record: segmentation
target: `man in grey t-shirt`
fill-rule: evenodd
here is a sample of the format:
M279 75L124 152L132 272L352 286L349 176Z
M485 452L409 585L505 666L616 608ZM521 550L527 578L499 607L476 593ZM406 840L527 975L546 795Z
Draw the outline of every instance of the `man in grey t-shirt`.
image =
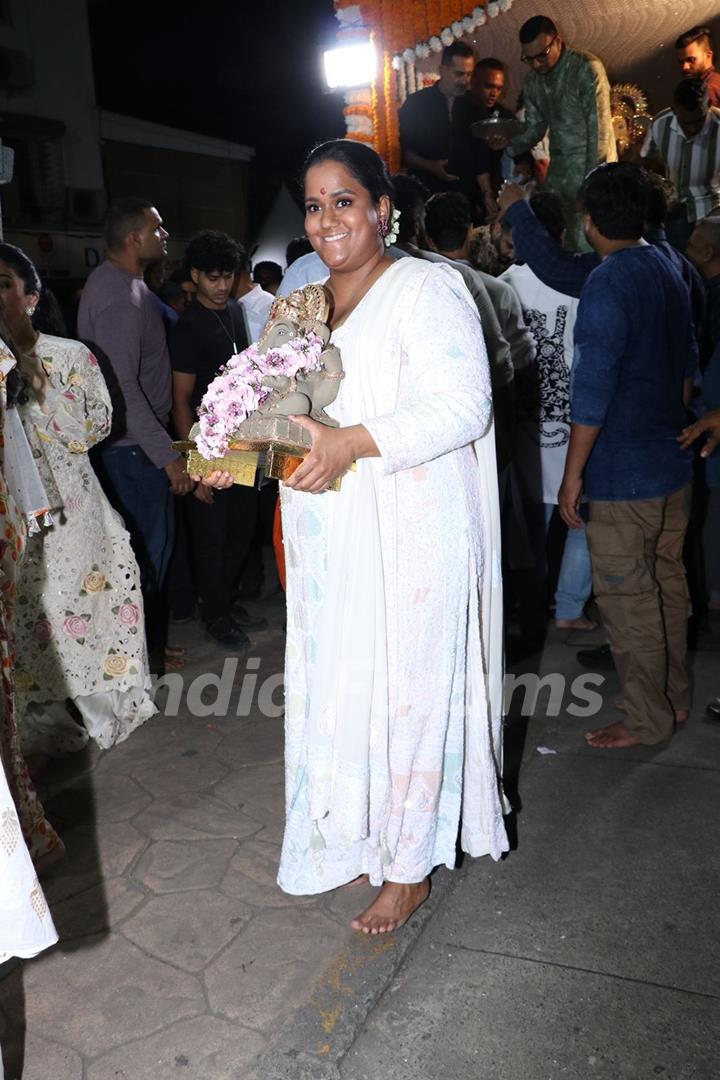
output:
M125 520L141 570L149 650L153 652L163 645L165 626L160 598L173 543L173 495L184 495L194 486L185 472L182 456L173 450L167 426L171 405L171 374L163 321L142 276L148 262L165 256L167 235L158 212L148 201L127 197L110 205L103 228L108 251L106 260L90 275L82 294L78 316L78 335L91 345L99 356L113 401L114 415L113 432L93 458L107 497Z

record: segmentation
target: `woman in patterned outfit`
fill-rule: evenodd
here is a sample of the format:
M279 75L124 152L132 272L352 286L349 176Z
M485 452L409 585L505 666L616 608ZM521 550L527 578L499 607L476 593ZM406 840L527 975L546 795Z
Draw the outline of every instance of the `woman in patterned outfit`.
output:
M26 524L6 485L4 474L0 468L0 661L1 667L0 756L8 788L18 815L27 848L38 870L46 868L64 854L64 846L44 815L44 811L30 780L26 764L21 752L18 734L14 678L15 646L13 631L13 615L16 603L16 577L26 544ZM7 394L7 379L15 365L15 358L4 341L0 339L0 460L4 447L3 433ZM4 846L8 859L14 852L14 817L5 804L0 821L0 846ZM12 880L0 874L0 887L5 889ZM5 332L4 319L0 318L0 333ZM0 941L0 953L4 947Z
M42 290L35 267L19 248L0 243L0 287L10 328L21 354L20 369L28 389L19 407L22 422L54 514L54 525L31 538L18 581L18 609L16 625L18 659L16 681L21 716L20 729L24 752L56 755L81 749L90 735L104 749L120 741L156 712L151 696L138 568L122 521L106 499L87 456L90 448L110 432L111 406L107 387L94 356L80 342L35 332L31 320ZM71 699L84 722L80 726L67 711L66 700Z

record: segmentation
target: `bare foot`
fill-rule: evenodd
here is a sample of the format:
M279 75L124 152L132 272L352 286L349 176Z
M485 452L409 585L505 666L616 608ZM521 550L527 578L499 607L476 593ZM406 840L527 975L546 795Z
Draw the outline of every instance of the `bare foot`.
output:
M636 746L641 741L634 735L623 721L618 722L585 734L585 739L591 746L599 748L618 748Z
M348 889L364 885L369 883L369 878L368 874L362 874L357 877L347 882L340 886L341 889Z
M591 631L597 629L598 624L585 616L574 619L555 619L555 626L559 629L566 629L584 631Z
M376 900L362 913L351 922L352 928L367 934L375 935L394 931L403 926L412 915L426 900L430 891L429 877L418 883L406 884L385 882Z

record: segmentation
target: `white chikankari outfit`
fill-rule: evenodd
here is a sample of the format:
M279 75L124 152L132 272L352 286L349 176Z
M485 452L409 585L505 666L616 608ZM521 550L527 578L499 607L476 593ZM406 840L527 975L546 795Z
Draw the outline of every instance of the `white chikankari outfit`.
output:
M288 630L286 664L286 827L278 882L292 894L324 892L367 872L372 883L421 881L436 865L455 866L457 834L466 853L499 857L507 848L500 783L502 691L502 605L497 490L488 363L479 318L461 277L448 265L403 258L386 270L334 335L346 373L337 400L328 410L343 427L362 422L373 436L382 457L362 460L343 478L341 491L314 495L281 489L287 576Z
M81 342L40 334L33 353L49 378L41 403L32 391L28 402L20 407L22 421L47 490L57 492L60 509L53 513L54 525L30 538L18 578L18 602L15 627L17 646L16 687L21 714L20 731L25 752L61 753L80 749L90 735L103 749L121 741L157 711L151 696L139 571L124 524L105 496L88 457L88 449L107 436L110 429L112 403L95 357ZM85 731L65 711L65 698L72 698L82 715Z

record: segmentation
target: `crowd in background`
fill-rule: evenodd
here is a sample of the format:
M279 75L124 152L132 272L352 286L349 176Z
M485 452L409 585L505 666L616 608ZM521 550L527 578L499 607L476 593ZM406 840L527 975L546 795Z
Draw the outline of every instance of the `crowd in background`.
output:
M615 165L607 76L599 59L566 46L553 22L539 15L521 30L522 58L530 69L522 97L526 130L512 138L475 139L470 126L489 117L516 117L501 104L506 68L459 42L443 50L438 84L411 96L400 112L405 171L393 178L400 227L390 255L450 263L460 274L480 315L491 372L501 496L509 644L525 653L541 646L550 611L557 627L590 632L598 625L586 609L594 590L610 644L577 654L588 667L617 665L622 677L635 656L647 656L639 682L624 687L625 730L649 743L666 739L690 708L684 666L688 578L696 624L720 604L720 457L694 455L676 439L693 418L720 405L720 108L720 83L707 28L693 28L676 43L682 77L631 159ZM217 647L243 651L267 622L246 606L261 589L262 547L271 532L277 494L273 485L215 490L192 481L172 440L188 440L203 395L220 366L261 336L274 297L328 276L305 237L290 241L286 266L250 260L240 240L209 228L190 239L182 267L169 267L161 208L139 197L113 203L105 222L106 258L84 285L71 338L64 329L62 314L24 251L0 244L0 274L4 451L0 509L4 517L2 630L4 713L0 728L3 764L31 856L40 870L62 856L62 842L44 817L26 767L79 749L91 738L108 749L155 713L150 673L183 668L184 654L167 639L173 620L199 619ZM652 602L644 579L631 582L620 601L603 585L631 546L639 545L639 563L666 562ZM619 403L611 375L631 355L643 371ZM615 504L615 518L590 523L577 481L584 469L589 503ZM643 458L632 435L641 428L662 453ZM663 721L647 726L640 713L660 714L662 697L672 704ZM643 626L632 620L630 606L647 602ZM590 445L581 446L575 427L596 432ZM603 165L615 179L584 180ZM665 652L671 656L671 674L661 672Z

